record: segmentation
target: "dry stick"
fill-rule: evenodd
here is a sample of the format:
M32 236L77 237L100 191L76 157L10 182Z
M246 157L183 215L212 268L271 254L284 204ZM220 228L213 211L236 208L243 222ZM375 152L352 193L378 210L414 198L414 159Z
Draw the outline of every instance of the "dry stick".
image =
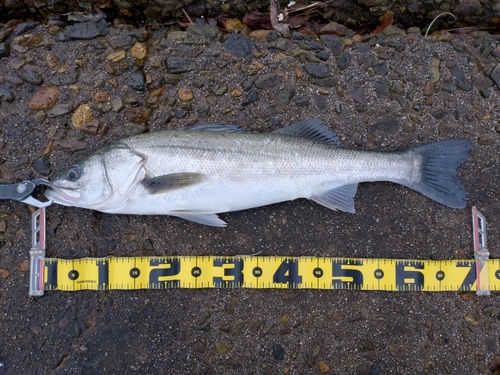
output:
M436 16L427 28L426 32L424 37L427 37L428 33L431 28L433 24L437 19L443 15L449 15L453 16L456 21L456 16L454 14L447 12L443 12Z
M188 19L188 21L192 24L190 25L194 25L193 21L191 19L183 7L182 10L185 15Z

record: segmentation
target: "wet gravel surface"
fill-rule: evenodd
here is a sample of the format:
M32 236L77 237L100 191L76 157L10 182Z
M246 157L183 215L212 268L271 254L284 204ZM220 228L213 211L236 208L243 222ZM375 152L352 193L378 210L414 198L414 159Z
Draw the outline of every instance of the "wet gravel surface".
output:
M170 30L147 31L101 21L71 25L8 24L0 28L0 181L6 183L51 176L106 145L127 135L202 123L231 123L253 131L269 132L305 117L318 117L339 135L343 147L393 151L444 139L468 138L473 146L470 159L458 172L468 192L468 207L463 210L449 209L401 186L385 183L360 184L356 198L356 214L334 212L305 199L219 216L229 224L226 228L207 227L175 218L115 215L53 205L48 210L47 256L73 258L92 256L186 255L242 255L338 256L432 259L473 258L470 211L473 204L488 218L488 246L492 258L499 258L499 152L500 50L498 37L485 32L425 38L415 29L391 28L381 35L322 35L319 39L296 33L286 40L271 32L256 32L246 36L225 34L213 27L193 26L186 31ZM193 290L78 292L49 292L39 298L28 298L30 231L30 210L23 204L3 202L0 209L0 374L48 374L127 373L156 374L477 374L500 373L499 295L477 298L474 293L373 292L293 290Z

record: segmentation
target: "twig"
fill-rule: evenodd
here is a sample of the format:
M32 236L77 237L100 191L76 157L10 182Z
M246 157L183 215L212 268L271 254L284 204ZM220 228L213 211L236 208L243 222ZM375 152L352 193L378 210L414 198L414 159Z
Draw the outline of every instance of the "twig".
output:
M194 25L193 21L191 19L183 7L182 9L183 13L184 13L188 20L191 24L192 25Z
M427 28L426 32L424 37L427 37L428 33L431 28L433 24L437 19L443 15L449 15L453 16L456 21L456 16L454 14L447 12L443 12L436 16Z

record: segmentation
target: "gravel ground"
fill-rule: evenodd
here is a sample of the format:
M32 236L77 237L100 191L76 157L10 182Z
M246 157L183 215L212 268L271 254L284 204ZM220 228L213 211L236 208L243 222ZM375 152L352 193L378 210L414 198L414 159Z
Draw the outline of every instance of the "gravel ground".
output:
M4 183L51 176L124 135L202 123L233 123L254 131L268 132L305 117L319 117L339 135L343 147L393 151L444 139L467 138L473 143L471 158L458 172L468 192L468 208L461 210L449 209L403 187L387 183L361 184L356 197L356 214L334 212L312 202L302 200L221 215L228 228L207 227L175 218L114 215L54 205L48 208L48 257L74 258L90 256L185 255L235 255L239 254L374 257L428 259L472 258L470 207L475 204L488 220L490 257L499 258L499 201L498 197L499 155L500 50L498 37L479 30L467 35L442 34L425 39L417 30L391 27L379 35L322 35L319 39L296 33L286 40L271 32L256 32L246 36L226 34L211 26L194 26L186 30L142 30L102 20L68 26L58 21L46 25L11 22L0 28L0 180ZM195 374L500 374L499 295L477 298L474 293L375 292L292 290L192 290L81 292L49 292L39 298L28 298L30 231L30 210L20 203L3 202L0 209L0 374L85 374L89 373Z

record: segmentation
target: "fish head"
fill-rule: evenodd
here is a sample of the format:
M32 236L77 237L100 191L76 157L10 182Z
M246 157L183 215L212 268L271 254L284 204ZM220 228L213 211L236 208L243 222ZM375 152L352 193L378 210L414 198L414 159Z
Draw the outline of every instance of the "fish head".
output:
M143 166L145 158L127 148L110 146L85 159L78 163L73 165L66 170L56 175L50 182L50 188L44 192L47 198L61 205L87 208L107 212L116 211L125 201L129 192L138 182L144 178L145 172Z

